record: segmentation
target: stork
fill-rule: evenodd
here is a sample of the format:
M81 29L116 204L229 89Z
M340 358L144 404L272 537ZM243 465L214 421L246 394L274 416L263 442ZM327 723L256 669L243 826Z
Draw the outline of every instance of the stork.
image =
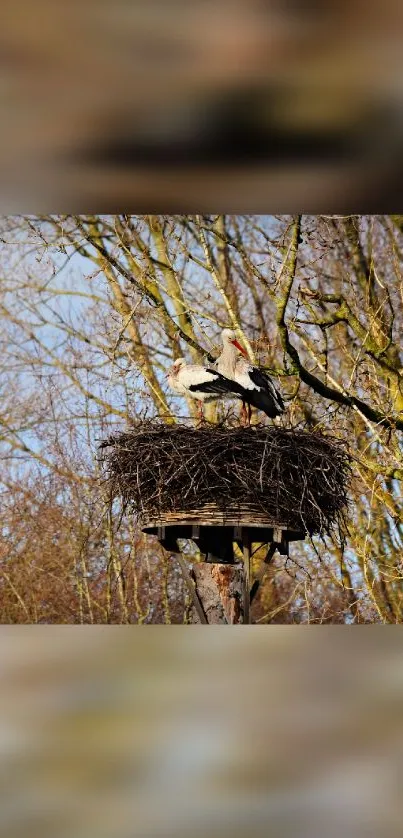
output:
M170 368L167 375L170 388L180 395L193 398L198 401L199 419L203 420L203 403L225 397L233 397L241 399L247 398L244 388L234 380L230 380L217 370L194 364L187 364L184 358L178 358Z
M225 328L222 332L223 351L215 363L214 368L222 375L238 384L244 392L243 403L243 411L246 416L245 404L248 404L247 420L250 425L251 411L251 406L254 406L271 418L281 415L285 408L281 394L265 371L250 363L246 351L237 340L235 331Z

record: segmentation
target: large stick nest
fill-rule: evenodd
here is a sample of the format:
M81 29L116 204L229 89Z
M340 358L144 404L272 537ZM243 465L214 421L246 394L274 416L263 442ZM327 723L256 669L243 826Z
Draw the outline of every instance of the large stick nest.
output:
M340 525L347 502L347 489L351 468L345 445L339 440L319 433L263 426L230 428L223 425L211 425L196 429L185 425L166 425L156 421L147 421L127 432L114 435L102 443L105 472L112 496L122 498L125 507L143 516L156 516L169 511L201 509L205 505L214 503L222 510L247 505L292 528L298 526L310 532L330 531L333 525Z

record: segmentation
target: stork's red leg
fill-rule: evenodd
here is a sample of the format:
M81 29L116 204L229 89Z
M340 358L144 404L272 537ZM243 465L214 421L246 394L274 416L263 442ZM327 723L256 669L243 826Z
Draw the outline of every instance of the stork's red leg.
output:
M252 409L252 408L250 404L248 404L247 407L247 423L249 427L251 423Z
M204 420L203 406L203 402L202 401L198 401L198 416L200 424L202 424Z
M241 413L241 423L244 427L246 423L246 409L245 402L242 402Z

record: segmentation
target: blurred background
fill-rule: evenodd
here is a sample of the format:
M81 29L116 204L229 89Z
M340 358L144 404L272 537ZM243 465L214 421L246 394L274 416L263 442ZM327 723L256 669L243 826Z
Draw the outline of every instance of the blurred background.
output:
M268 633L249 627L193 627L189 630L156 628L144 631L125 628L3 628L0 637L1 696L0 757L0 835L5 838L133 838L243 837L320 838L371 838L400 836L402 819L401 776L403 753L401 632L374 626L363 630L272 627Z
M402 7L398 0L230 0L133 0L117 0L113 3L4 0L0 44L2 58L0 163L1 207L2 211L126 211L189 212L197 211L288 212L386 211L399 200L402 183Z

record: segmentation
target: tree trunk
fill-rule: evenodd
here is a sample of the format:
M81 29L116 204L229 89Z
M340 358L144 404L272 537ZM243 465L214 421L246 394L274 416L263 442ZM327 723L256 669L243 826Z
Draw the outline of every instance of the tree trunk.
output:
M203 563L193 565L192 575L195 586L195 592L204 612L208 624L236 624L244 622L244 567L242 563L237 564ZM198 623L202 622L195 608L192 608L192 623Z

